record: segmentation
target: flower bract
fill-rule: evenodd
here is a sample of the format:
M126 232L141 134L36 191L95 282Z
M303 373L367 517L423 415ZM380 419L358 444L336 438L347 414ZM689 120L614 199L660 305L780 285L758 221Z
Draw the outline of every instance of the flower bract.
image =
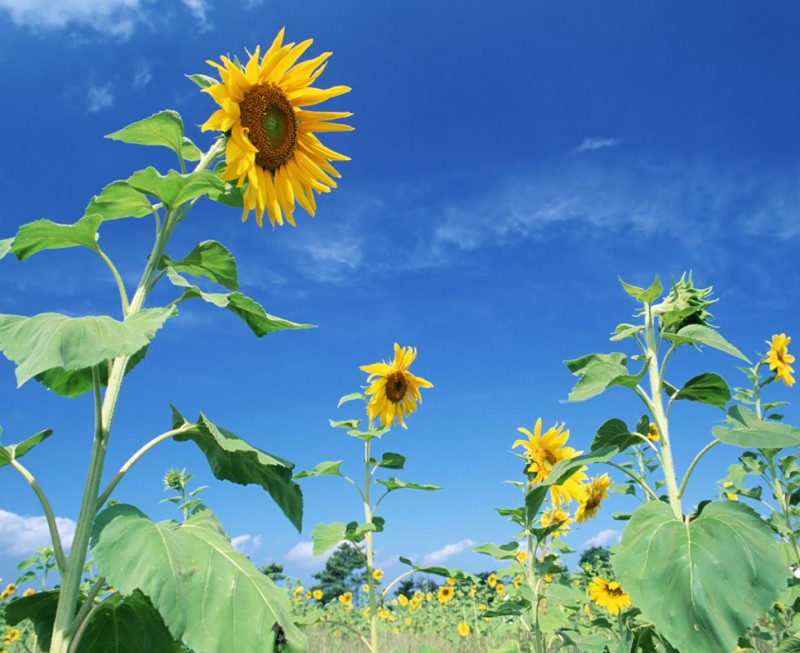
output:
M410 373L408 369L417 356L416 349L409 347L401 347L395 342L394 347L394 359L392 363L383 362L360 367L361 370L369 374L367 381L370 385L365 392L370 398L367 405L367 411L371 420L379 416L382 426L389 426L395 422L406 428L404 419L408 415L416 411L416 403L422 401L420 391L422 387L428 388L433 387L430 382Z
M589 585L588 589L591 600L600 606L606 608L610 614L617 615L622 609L631 605L630 597L623 590L620 584L615 581L609 581L599 577L595 577Z
M789 365L795 361L795 357L788 353L788 346L792 339L784 334L772 335L772 343L768 342L770 349L767 355L767 362L771 370L776 372L776 380L782 380L789 388L796 382L792 374L795 370Z
M289 224L294 225L293 209L297 203L313 216L316 208L314 193L330 192L340 175L330 162L350 159L324 146L315 134L321 132L351 130L351 126L331 121L349 117L348 112L312 111L307 108L349 91L345 85L321 89L311 86L324 70L329 53L298 63L299 59L312 43L310 39L298 44L283 43L284 31L282 29L262 57L258 46L244 66L222 55L222 64L208 60L220 73L221 82L204 87L220 107L202 126L203 130L216 130L226 133L226 168L221 177L243 188L243 221L252 210L260 227L265 212L272 225L283 225L284 216Z

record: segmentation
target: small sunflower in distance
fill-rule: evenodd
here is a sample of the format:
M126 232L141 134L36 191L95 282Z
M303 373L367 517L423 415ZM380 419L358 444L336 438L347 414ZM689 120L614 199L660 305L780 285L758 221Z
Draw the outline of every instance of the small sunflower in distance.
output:
M601 502L608 497L607 492L613 483L606 472L601 476L595 476L588 487L584 500L580 502L579 506L575 514L575 522L582 523L595 516L599 509Z
M519 439L513 443L512 448L522 445L525 449L525 456L527 460L526 473L534 477L529 481L533 485L543 482L548 478L553 467L558 461L572 459L580 454L574 449L565 445L569 437L569 430L564 430L564 425L556 425L542 434L542 421L540 417L535 424L534 433L522 427L517 429L527 436L528 440ZM582 466L579 470L574 473L561 484L551 486L550 491L553 502L557 505L568 503L573 500L580 502L584 499L586 488L581 484L589 478L585 475L586 466Z
M409 347L401 347L395 342L394 347L394 359L392 363L378 363L359 367L369 375L367 381L369 385L365 394L370 397L367 406L367 410L370 420L380 416L382 427L397 423L406 428L404 417L416 411L416 403L422 401L419 389L434 387L430 382L410 373L408 369L417 356L416 349Z
M283 44L283 28L262 57L258 46L244 66L222 55L222 64L207 61L220 72L221 82L204 88L221 107L202 126L202 130L216 130L228 134L226 149L226 169L222 175L222 180L233 181L240 187L245 184L243 221L255 210L257 225L262 226L265 211L272 225L282 225L284 217L293 226L295 202L313 216L316 208L314 193L328 192L337 185L333 178L341 176L330 162L350 159L322 145L315 132L352 130L351 126L329 121L350 117L351 113L311 111L306 108L347 92L349 88L343 85L320 90L311 86L323 71L330 52L300 63L296 62L314 41L310 39L298 44Z
M776 372L776 379L784 381L787 386L791 387L796 382L792 375L794 369L789 365L795 361L795 357L788 353L788 346L792 339L784 334L776 335L772 335L772 342L767 341L771 348L767 354L767 362L771 370Z
M623 591L620 584L615 581L608 581L599 577L595 577L588 587L590 598L598 605L607 609L610 614L617 615L622 609L631 605L630 596Z

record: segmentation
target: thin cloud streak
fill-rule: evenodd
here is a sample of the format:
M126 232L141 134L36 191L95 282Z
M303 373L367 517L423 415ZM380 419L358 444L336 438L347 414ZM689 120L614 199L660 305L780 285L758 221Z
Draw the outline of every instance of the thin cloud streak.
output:
M574 152L584 152L615 147L621 144L621 140L615 138L601 137L590 137L583 140L580 145L575 148Z
M421 561L423 565L434 565L442 563L454 556L465 551L468 547L476 545L476 541L469 539L465 539L456 543L446 544L443 548L429 553L422 556Z

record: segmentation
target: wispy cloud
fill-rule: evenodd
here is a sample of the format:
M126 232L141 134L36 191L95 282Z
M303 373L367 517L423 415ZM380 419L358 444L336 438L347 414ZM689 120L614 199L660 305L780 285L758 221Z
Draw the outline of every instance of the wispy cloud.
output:
M136 88L144 88L148 86L153 79L152 68L152 63L146 60L140 60L136 65L133 76L133 86Z
M246 556L251 557L262 547L262 537L259 535L242 534L231 539L231 543L234 549Z
M200 30L201 31L206 31L210 29L211 25L208 18L209 6L207 0L182 0L183 4L187 7L195 19Z
M452 557L466 550L467 548L476 544L475 540L465 539L458 542L449 544L435 551L426 554L422 556L421 561L423 565L433 565L440 564Z
M113 105L114 101L113 85L109 83L104 85L90 85L87 90L86 95L87 110L91 113L95 113L109 108Z
M581 551L592 547L599 546L605 547L619 543L621 538L621 532L611 529L607 529L599 532L598 534L582 543L579 548Z
M46 518L42 516L23 516L0 509L0 555L20 557L33 554L38 547L51 546L50 538ZM62 547L67 548L71 545L74 534L76 524L72 519L56 517L56 525L62 540Z
M615 138L603 137L587 137L575 148L575 152L582 152L615 147L621 144L621 140Z
M313 557L313 542L309 541L301 541L289 550L284 557L284 562L292 563L302 567L309 567L316 566L326 561L334 553L335 547L317 557Z
M58 30L70 27L87 27L99 33L119 38L128 38L133 32L137 23L143 19L141 0L59 0L55 2L51 0L0 0L0 10L7 12L16 25L33 29L47 31Z

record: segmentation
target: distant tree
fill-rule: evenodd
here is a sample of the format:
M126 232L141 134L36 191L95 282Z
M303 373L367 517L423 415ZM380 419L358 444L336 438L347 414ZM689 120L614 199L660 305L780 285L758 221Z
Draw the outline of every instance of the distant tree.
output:
M363 553L348 544L341 544L326 562L324 569L311 576L320 582L311 587L311 591L322 590L325 603L334 599L345 592L350 591L357 595L361 586L366 582L366 571Z
M260 571L271 579L276 584L286 579L286 575L283 573L284 569L283 565L276 563L271 563L261 567Z
M410 577L402 580L398 585L395 594L398 596L402 594L408 598L412 597L417 589L417 585L415 579Z
M594 546L585 550L581 555L579 563L581 568L586 575L591 577L600 576L606 578L613 576L613 572L610 561L610 553L608 547L598 546Z

